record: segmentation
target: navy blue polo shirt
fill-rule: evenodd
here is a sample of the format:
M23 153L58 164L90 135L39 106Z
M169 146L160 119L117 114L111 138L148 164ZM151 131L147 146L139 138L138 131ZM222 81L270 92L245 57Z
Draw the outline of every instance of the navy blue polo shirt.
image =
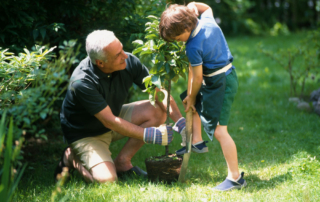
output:
M233 61L233 57L229 49L227 42L221 29L216 22L213 16L212 17L211 9L206 10L208 11L203 12L199 21L196 28L192 31L188 40L186 43L186 54L190 63L192 67L202 65L204 73L208 70L212 70L221 68L227 65ZM230 73L234 67L233 67L227 71L226 75Z
M108 74L102 72L97 66L92 64L89 57L85 58L76 68L71 76L70 81L62 107L60 115L62 129L66 139L69 144L82 138L100 135L111 130L105 127L93 114L96 114L108 106L111 108L112 112L115 116L119 115L122 107L128 94L129 90L133 83L134 83L142 89L144 90L143 78L149 75L148 69L133 55L126 52L128 56L125 69Z

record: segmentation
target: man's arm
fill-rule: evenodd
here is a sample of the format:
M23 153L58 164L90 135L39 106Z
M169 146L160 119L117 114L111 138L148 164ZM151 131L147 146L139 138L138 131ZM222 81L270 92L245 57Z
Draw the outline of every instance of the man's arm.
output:
M201 15L201 14L209 9L209 12L211 12L213 17L213 14L211 7L206 4L198 2L190 2L187 6L187 7L195 12L197 16Z
M143 128L118 117L114 116L109 106L108 106L96 114L95 115L96 118L106 127L116 132L132 138L138 139L142 140L147 143L163 145L167 145L171 143L173 137L171 136L173 135L172 126L168 126L162 125L158 127L153 127Z
M101 111L94 115L104 126L120 134L126 134L126 136L131 137L137 139L143 140L144 130L145 129L141 127L131 123L125 120L118 117L114 116L109 106L107 106Z

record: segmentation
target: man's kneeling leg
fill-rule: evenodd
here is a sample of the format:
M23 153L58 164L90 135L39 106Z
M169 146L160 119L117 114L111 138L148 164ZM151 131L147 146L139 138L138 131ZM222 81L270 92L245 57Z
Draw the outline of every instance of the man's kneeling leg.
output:
M112 181L116 181L117 177L116 170L111 155L109 148L110 142L111 144L112 136L110 132L97 136L84 138L79 140L75 142L70 145L73 152L77 159L79 164L87 170L91 175L91 181L103 182ZM86 179L88 177L82 176Z
M91 173L94 180L96 182L104 183L105 182L113 182L117 181L117 176L115 167L113 163L111 162L103 162L91 168L90 173Z

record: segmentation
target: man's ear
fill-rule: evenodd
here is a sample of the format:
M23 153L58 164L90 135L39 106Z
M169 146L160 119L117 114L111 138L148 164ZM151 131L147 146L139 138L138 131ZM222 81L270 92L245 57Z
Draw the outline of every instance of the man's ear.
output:
M100 68L103 68L103 64L101 60L96 59L95 61L97 66Z

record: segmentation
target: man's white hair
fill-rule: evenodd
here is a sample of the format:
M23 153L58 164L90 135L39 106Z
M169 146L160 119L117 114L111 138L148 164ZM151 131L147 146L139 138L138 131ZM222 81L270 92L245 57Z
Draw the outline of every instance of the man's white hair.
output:
M116 38L113 32L112 31L104 30L96 30L89 34L86 39L86 50L88 55L90 59L93 64L96 64L96 59L101 60L105 60L103 61L107 62L107 56L103 49L116 39Z

